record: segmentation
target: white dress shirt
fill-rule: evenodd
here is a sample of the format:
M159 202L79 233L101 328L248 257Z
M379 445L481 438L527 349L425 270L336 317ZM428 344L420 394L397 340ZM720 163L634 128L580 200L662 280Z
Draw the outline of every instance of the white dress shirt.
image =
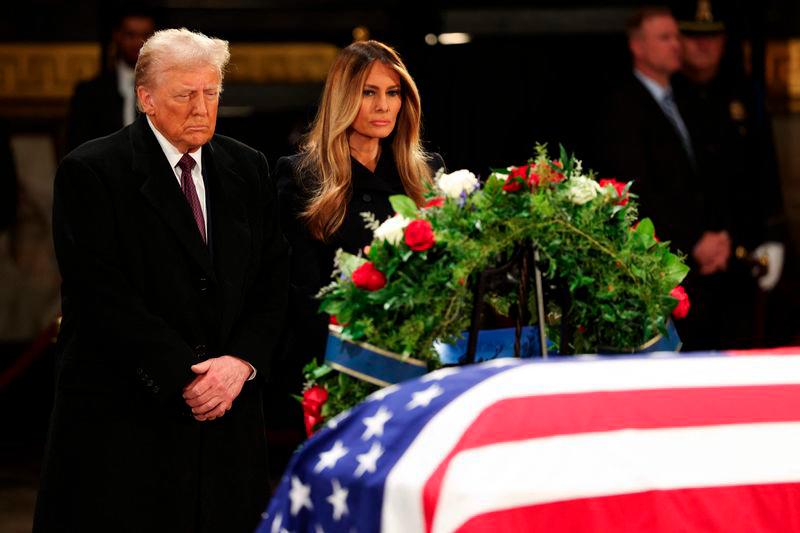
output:
M135 88L135 70L122 61L117 61L116 68L119 94L123 97L123 127L130 124L136 119L135 106L136 99Z

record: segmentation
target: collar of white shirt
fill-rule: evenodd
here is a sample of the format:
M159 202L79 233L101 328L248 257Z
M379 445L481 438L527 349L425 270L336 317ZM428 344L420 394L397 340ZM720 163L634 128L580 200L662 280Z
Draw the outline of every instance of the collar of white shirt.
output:
M173 169L178 165L178 163L184 154L174 147L152 123L149 117L147 117L147 122L154 134L161 148ZM197 151L188 154L195 160L196 165L195 168L198 172L198 175L202 175L202 145Z
M651 94L656 101L660 104L667 94L671 93L671 89L670 85L662 86L638 70L634 68L634 74L637 78Z

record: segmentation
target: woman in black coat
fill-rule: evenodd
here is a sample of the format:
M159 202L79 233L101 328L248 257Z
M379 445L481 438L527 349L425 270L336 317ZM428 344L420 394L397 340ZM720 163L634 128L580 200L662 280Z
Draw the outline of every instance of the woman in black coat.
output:
M338 248L355 255L372 241L372 231L366 228L361 212L370 212L381 222L393 214L389 199L390 195L405 194L421 205L425 190L437 170L445 166L439 154L426 154L420 144L420 100L416 86L396 52L384 44L374 41L352 43L340 53L329 72L317 116L298 154L280 159L276 167L282 223L292 249L291 270L291 290L287 336L285 340L286 372L300 374L300 368L315 357L323 357L329 317L318 313L319 303L314 297L321 288L331 282L334 256Z

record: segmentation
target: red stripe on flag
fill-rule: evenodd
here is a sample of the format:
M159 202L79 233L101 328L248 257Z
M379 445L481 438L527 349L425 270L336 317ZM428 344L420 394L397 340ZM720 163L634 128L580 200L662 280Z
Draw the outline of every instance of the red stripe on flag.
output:
M474 517L457 529L458 533L512 532L545 531L549 533L575 532L656 533L662 532L733 533L800 532L800 484L792 483L652 491L638 493L581 499L529 506L493 512Z
M631 390L521 397L502 400L485 409L470 426L425 484L423 491L423 497L426 531L430 532L443 478L452 458L464 450L501 442L523 440L560 435L617 430L631 428L646 429L753 423L799 421L800 417L800 385L756 386Z
M800 346L790 346L786 347L782 347L766 349L736 350L729 350L725 352L727 355L740 356L764 356L787 355L800 355Z

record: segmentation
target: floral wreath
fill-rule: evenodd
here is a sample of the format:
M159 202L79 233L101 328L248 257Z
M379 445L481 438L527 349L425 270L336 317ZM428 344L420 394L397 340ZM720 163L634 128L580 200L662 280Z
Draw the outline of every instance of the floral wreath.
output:
M389 198L397 214L380 224L369 214L362 215L374 234L373 242L358 256L339 251L336 257L335 280L320 292L321 310L342 326L342 339L363 341L394 352L428 361L430 370L442 366L433 347L434 341L455 342L468 327L472 304L471 280L482 271L497 265L520 243L531 242L539 252L545 280L560 283L570 294L566 304L548 302L547 338L558 340L562 319L574 325L568 344L571 353L596 353L601 347L633 348L666 331L668 318L683 318L691 305L681 283L689 270L682 256L671 253L668 242L660 242L650 219L638 220L636 197L630 190L632 182L622 183L612 179L596 180L593 172L584 172L581 162L561 148L559 160L550 159L545 145L536 145L536 155L524 165L493 170L483 186L470 171L461 170L448 174L438 173L421 207L402 194ZM359 402L374 388L315 362L307 367L304 408L312 429L321 419ZM502 315L518 302L515 289L489 294L488 301Z

